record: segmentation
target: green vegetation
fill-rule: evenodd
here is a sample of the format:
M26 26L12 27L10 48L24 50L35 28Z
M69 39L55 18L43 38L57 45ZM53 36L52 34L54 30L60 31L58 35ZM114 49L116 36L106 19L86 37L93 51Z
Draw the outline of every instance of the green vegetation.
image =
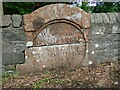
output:
M46 86L44 85L50 83L59 84L66 84L68 81L65 80L60 78L60 77L53 78L51 77L51 73L48 71L44 71L46 72L42 72L46 75L43 77L42 78L42 79L33 84L32 83L33 88L43 88L41 87Z
M93 8L92 7L92 12L98 13L105 12L103 13L112 12L120 12L120 3L116 2L118 3L107 2L103 2L105 3L103 5L99 5Z
M4 14L23 14L32 12L34 4L36 3L33 2L23 2L25 3L21 2L17 3L19 2L6 2L4 3L3 4L3 8Z
M78 6L77 4L77 6L81 8L85 11L88 12L97 13L101 13L114 12L120 12L120 5L117 1L116 3L112 2L106 2L97 4L97 6L90 6L86 5L88 4L88 2L84 2L83 1L82 6Z
M51 82L51 79L49 77L44 77L44 78L40 80L32 85L34 89L35 88L40 88L45 84L43 83L47 83Z
M15 64L13 68L12 66L12 69L7 68L7 65L5 65L2 72L1 78L3 82L5 82L9 80L11 78L15 78L19 76L19 73L16 72L16 66Z
M62 79L59 78L54 80L52 81L58 84L61 84L66 83L63 79Z
M60 3L58 2L4 2L3 4L4 14L23 14L30 13L35 10L43 6L56 3ZM106 2L102 4L100 4L94 7L87 6L87 2L83 2L82 6L77 6L79 7L86 11L86 12L99 13L115 12L120 12L120 3L116 2L118 3L110 2ZM68 4L73 4L71 3L65 3Z
M2 75L2 80L3 82L7 82L10 78L15 78L19 76L19 72L18 74L16 71L11 73L7 72L3 72Z
M81 6L76 5L85 11L88 12L90 12L92 7L88 6L85 5L89 4L87 2L83 2Z
M35 88L43 88L41 87L45 86L46 83L50 83L59 84L66 84L68 82L63 79L59 78L57 78L53 79L49 77L42 77L44 78L40 80L32 85L34 89Z
M30 13L35 10L46 5L53 4L55 4L55 2L4 2L3 4L3 8L4 14L23 14ZM59 3L58 1L57 3Z
M42 73L46 74L50 74L50 72L49 71L45 71Z

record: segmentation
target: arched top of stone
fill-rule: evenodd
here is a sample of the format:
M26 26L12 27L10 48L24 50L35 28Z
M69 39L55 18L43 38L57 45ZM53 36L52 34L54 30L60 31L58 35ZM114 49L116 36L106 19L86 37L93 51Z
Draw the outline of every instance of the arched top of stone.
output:
M52 21L50 20L63 19L67 19L72 21L76 23L83 28L90 28L90 18L91 18L90 14L87 13L81 9L72 5L64 4L50 4L52 5L47 5L36 10L30 14L25 14L24 17L25 31L35 31L39 29L40 27L46 23Z

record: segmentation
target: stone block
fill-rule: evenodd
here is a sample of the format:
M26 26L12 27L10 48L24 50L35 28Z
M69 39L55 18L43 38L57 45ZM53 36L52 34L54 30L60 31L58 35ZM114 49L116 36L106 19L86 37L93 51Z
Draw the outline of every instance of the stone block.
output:
M3 15L2 18L2 25L3 27L7 27L11 25L12 21L11 19L11 15Z
M10 53L6 52L5 54L3 51L2 56L2 64L4 65L8 65L19 64L24 63L24 57L25 59L24 54L25 53L19 52L13 52L11 51Z
M21 26L22 22L22 16L21 15L13 14L12 17L12 23L13 27L17 28Z
M9 41L25 41L25 34L23 29L21 28L16 29L14 28L6 28L8 29L3 29L2 33L3 37L3 40L6 39Z
M94 23L103 23L103 19L102 14L98 13L94 13L92 14L92 18L91 22Z
M25 42L23 41L2 41L2 48L3 52L19 52L20 51L21 52L25 50Z
M114 13L116 17L118 22L120 22L120 13Z
M95 58L96 62L101 63L102 61L102 63L107 61L111 62L110 61L118 60L117 56L118 58L118 50L116 49L105 49L103 50L96 50L95 53L94 57L95 55L94 60Z
M110 24L115 23L116 23L116 15L113 13L107 13L107 14L109 18L109 22Z
M92 19L91 17L91 23L97 23L95 24L100 23L106 23L109 24L107 23L112 24L116 22L117 22L117 19L119 23L120 22L119 19L120 21L119 17L120 19L120 14L118 13L92 13L91 15Z
M107 14L105 13L101 13L103 19L103 23L109 23L109 19Z
M90 30L91 34L98 34L96 35L101 34L101 35L104 34L102 35L107 34L113 34L111 33L115 34L120 32L119 24L118 23L112 24L108 24L102 23L104 24L92 24Z
M105 34L112 34L112 33L113 29L112 31L113 26L112 28L113 24L107 24L105 25L106 27Z
M120 34L120 23L115 23L112 27L112 33L115 33L118 34L116 33Z
M110 61L117 60L118 54L119 53L118 48L118 42L116 41L112 42L107 42L95 43L93 42L89 43L88 55L88 59L94 62L100 63L101 62Z
M91 34L98 34L96 35L100 34L104 34L106 30L106 26L104 25L93 24L92 26L91 24L90 32L91 30Z
M3 41L2 44L2 58L3 56L2 61L4 65L7 64L7 65L12 64L19 64L24 62L25 56L24 58L25 45L25 41Z

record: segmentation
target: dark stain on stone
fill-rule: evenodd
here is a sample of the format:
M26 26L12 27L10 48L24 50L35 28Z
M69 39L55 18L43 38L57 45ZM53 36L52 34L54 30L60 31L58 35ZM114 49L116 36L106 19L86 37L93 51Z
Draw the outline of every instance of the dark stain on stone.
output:
M33 28L36 30L40 29L44 23L44 19L40 17L39 17L33 21Z

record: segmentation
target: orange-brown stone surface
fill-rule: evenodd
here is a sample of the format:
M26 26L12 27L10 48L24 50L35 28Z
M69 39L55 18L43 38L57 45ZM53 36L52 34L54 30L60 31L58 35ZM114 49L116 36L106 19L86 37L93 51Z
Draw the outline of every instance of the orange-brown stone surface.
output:
M63 4L50 4L52 5L47 5L36 10L30 14L25 14L24 17L25 31L34 31L38 29L34 28L38 26L34 26L35 22L33 21L37 20L35 21L39 20L39 22L37 22L37 25L39 25L39 27L44 24L52 20L59 19L67 19L77 23L78 24L83 28L89 28L90 26L90 18L91 18L90 14L87 13L81 9L77 7L71 5Z
M17 70L21 71L25 68L26 68L26 72L30 72L30 70L35 71L44 70L42 69L48 68L48 69L52 68L67 67L67 68L80 66L83 61L85 63L84 59L86 59L85 56L87 56L86 53L86 46L89 44L85 44L89 41L88 38L89 31L90 25L90 14L87 13L81 9L77 7L71 6L73 5L61 4L51 4L53 5L48 5L43 7L36 10L30 14L28 14L24 15L24 20L25 30L27 38L26 37L27 45L25 46L30 47L25 50L25 63L17 66Z

